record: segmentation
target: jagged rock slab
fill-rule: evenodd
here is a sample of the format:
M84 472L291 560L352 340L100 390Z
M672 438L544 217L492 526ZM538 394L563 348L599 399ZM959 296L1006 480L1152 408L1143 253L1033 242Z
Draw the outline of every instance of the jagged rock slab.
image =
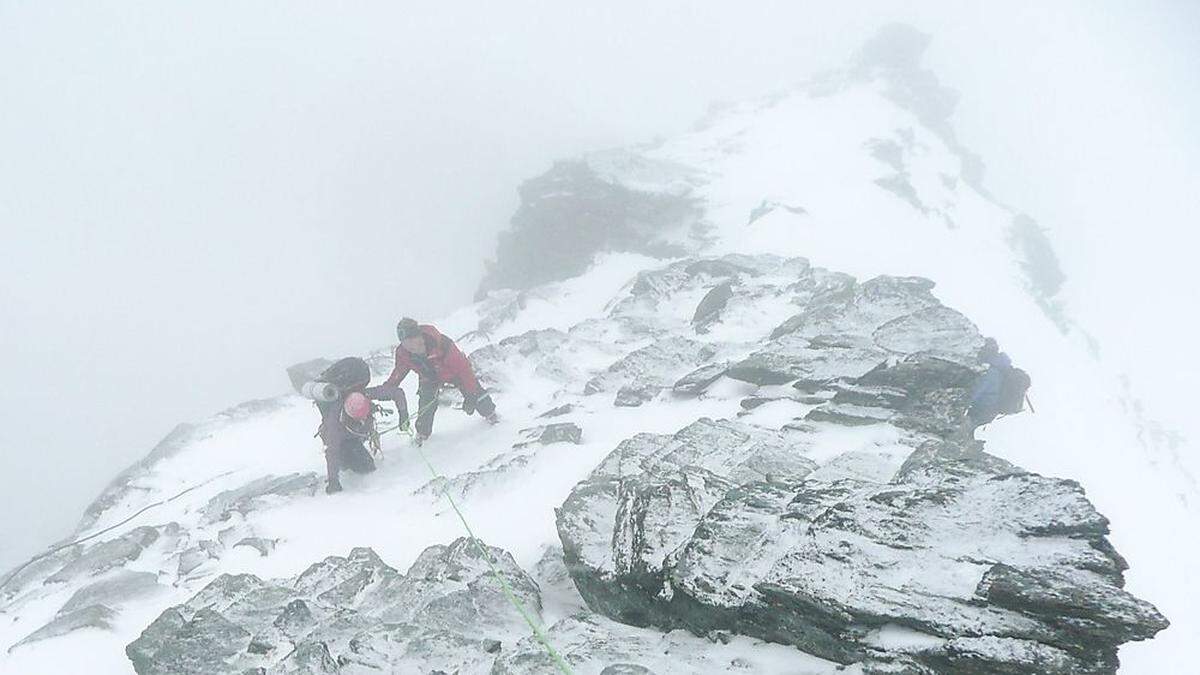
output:
M648 385L627 385L620 388L612 404L617 407L637 407L653 400L663 391L664 387L652 384Z
M927 308L940 306L940 302L930 293L934 283L924 278L879 276L858 285L852 277L844 275L812 280L810 294L802 312L790 318L772 332L772 340L790 334L811 338L824 335L841 335L845 334L868 335L888 322Z
M210 560L219 558L222 548L219 542L211 540L202 540L181 552L178 557L177 566L177 572L181 577L185 577Z
M891 478L813 473L733 485L693 469L690 457L656 454L664 439L645 437L617 449L571 496L559 511L559 530L569 571L590 608L622 622L707 632L729 631L796 646L806 652L841 663L864 662L881 669L908 663L940 673L969 665L979 672L1113 672L1117 647L1125 641L1148 638L1167 625L1155 608L1122 590L1123 562L1106 541L1107 525L1074 482L1024 472L998 458L933 439L914 452ZM872 642L871 633L887 625L905 626L927 637L932 646L904 653ZM739 445L711 433L703 446L727 452ZM680 468L673 474L664 470L669 462ZM672 477L650 483L655 474Z
M548 445L558 443L580 444L582 437L582 430L577 424L569 422L554 423L521 430L522 435L527 439L519 443L516 447L522 447L530 445Z
M117 614L107 606L97 604L85 606L71 611L58 614L55 618L14 645L8 650L11 651L25 645L71 633L83 629L89 629L108 630L112 628L112 622Z
M578 370L561 351L566 348L570 340L566 333L553 329L530 330L470 352L470 359L483 384L495 392L503 392L511 385L509 372L519 372L525 375L531 372L564 385L578 377Z
M260 537L245 537L233 544L232 548L245 547L252 549L258 552L260 556L267 556L274 551L277 540Z
M594 610L612 597L619 602L634 588L643 587L652 596L666 555L685 542L708 509L737 483L775 476L781 478L800 478L816 468L813 462L787 450L786 432L770 432L734 422L702 419L673 435L640 434L621 443L584 482L574 489L558 513L558 527L568 567L590 570L587 574L572 575ZM638 612L655 610L653 603L635 607L608 606L605 614L638 625L651 623Z
M108 577L76 590L59 611L60 615L94 605L103 605L110 608L116 608L157 591L161 588L158 582L156 574L148 572L137 572L122 569Z
M538 418L549 418L558 417L569 414L575 410L575 404L567 403L551 409L539 415Z
M608 367L606 371L589 380L584 389L584 393L589 394L635 385L639 388L656 387L663 389L672 386L680 375L711 359L716 352L711 346L681 337L672 337L655 341L626 355Z
M729 365L725 363L714 363L702 366L692 371L675 382L672 389L676 394L697 396L701 394L725 374Z
M46 583L63 583L82 576L94 576L120 566L139 557L145 549L160 538L160 530L154 527L145 526L134 529L114 539L97 543L86 548L76 557L46 579Z
M297 495L312 495L316 493L320 480L317 473L294 473L286 476L265 476L233 489L222 492L214 496L204 507L204 515L211 521L222 520L232 513L245 514L258 508L262 502Z
M720 320L721 314L734 294L732 283L727 281L721 283L714 287L706 294L697 307L692 318L692 323L697 333L707 333L712 324Z

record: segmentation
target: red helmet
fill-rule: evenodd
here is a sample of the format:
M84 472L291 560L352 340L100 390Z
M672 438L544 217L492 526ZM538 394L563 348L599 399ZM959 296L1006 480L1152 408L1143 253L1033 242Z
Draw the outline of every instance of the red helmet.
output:
M371 413L372 406L370 401L362 392L353 392L347 396L343 406L345 414L351 418L360 421L365 420Z

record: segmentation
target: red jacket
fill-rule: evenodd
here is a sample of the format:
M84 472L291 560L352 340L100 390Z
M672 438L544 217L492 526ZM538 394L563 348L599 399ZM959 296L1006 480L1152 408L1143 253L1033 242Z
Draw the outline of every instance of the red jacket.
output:
M412 354L401 345L396 347L394 369L382 386L396 386L412 371L416 371L422 381L432 378L436 381L452 384L457 387L465 394L478 394L483 390L475 375L467 358L449 337L442 334L432 325L423 325L419 327L426 345L426 353L422 355Z

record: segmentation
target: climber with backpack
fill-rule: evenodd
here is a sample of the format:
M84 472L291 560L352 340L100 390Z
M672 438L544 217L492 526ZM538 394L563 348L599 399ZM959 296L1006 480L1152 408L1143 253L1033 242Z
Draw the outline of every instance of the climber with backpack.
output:
M359 473L368 473L377 469L372 452L379 452L379 439L375 424L375 416L386 412L371 400L392 400L399 410L404 410L404 394L397 386L367 388L372 374L368 365L362 358L346 357L330 365L314 381L302 386L301 392L313 400L321 415L321 422L317 432L325 447L327 474L326 493L332 494L343 490L338 476L343 468Z
M986 365L986 369L975 382L970 392L969 407L963 423L963 436L972 437L975 429L991 422L998 416L1019 413L1024 409L1027 391L1031 383L1030 377L1024 370L1014 367L1009 356L1000 350L995 339L987 337L980 352L980 360Z
M456 387L463 396L463 410L468 414L477 413L493 425L498 422L496 407L490 395L485 391L475 374L468 359L452 340L432 325L420 325L414 319L405 317L398 322L396 331L400 344L396 347L394 369L384 383L367 391L370 396L383 395L400 384L411 370L418 373L418 408L415 426L414 442L420 444L431 435L434 417L439 405L438 395L444 385ZM408 411L401 408L397 401L402 429L408 422ZM404 399L402 390L399 399Z

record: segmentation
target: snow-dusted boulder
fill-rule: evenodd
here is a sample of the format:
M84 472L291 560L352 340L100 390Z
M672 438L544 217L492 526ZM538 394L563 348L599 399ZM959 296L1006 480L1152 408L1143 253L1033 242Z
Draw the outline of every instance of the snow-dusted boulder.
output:
M796 646L809 653L840 662L913 663L940 672L1114 672L1119 644L1151 637L1167 623L1153 607L1121 590L1124 563L1106 540L1107 525L1074 482L1027 473L995 457L948 442L928 441L888 480L879 482L835 473L824 479L811 473L812 462L776 467L769 478L736 483L723 477L719 463L742 463L747 441L733 427L708 428L691 443L679 438L635 438L618 448L566 501L558 517L568 568L591 608L626 623L688 629L701 634L729 631ZM879 631L915 634L901 646L880 637Z
M331 557L313 565L295 578L272 582L249 575L221 575L184 604L165 611L125 650L139 675L163 673L328 672L488 672L503 644L517 642L528 630L508 600L473 541L464 538L447 545L427 548L404 575L386 564L369 548L356 548L346 557ZM541 613L541 600L537 584L501 549L487 547L509 587L535 617Z

